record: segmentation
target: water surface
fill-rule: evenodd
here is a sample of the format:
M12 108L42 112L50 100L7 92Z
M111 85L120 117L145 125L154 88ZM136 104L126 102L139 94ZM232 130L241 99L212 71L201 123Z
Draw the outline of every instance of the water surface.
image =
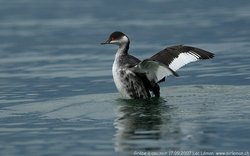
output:
M249 131L250 73L249 58L250 36L249 30L250 24L250 3L246 1L235 1L231 0L223 1L185 1L177 2L172 0L164 1L111 1L93 0L55 1L13 0L0 2L0 147L0 155L116 155L133 155L135 151L167 151L171 150L214 151L248 151L250 140ZM147 58L169 45L182 44L199 47L215 53L215 59L197 62L190 64L178 71L180 78L169 77L166 82L161 84L162 90L162 96L160 100L152 99L148 101L122 100L117 92L112 79L111 68L117 46L101 46L99 43L105 40L111 32L117 30L125 32L131 39L130 53L141 59Z

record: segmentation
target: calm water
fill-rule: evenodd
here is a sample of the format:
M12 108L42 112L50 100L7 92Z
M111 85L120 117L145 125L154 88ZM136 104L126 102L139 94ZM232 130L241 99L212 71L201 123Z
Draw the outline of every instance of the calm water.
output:
M0 136L0 155L13 155L17 156L38 155L84 155L88 156L113 155L132 155L138 152L165 152L173 150L180 151L186 150L195 152L206 151L214 152L223 151L250 151L250 56L250 1L220 0L200 1L148 0L144 1L78 0L69 1L65 0L56 1L44 0L13 0L11 1L0 1ZM120 99L113 82L111 74L111 68L116 48L112 46L101 46L99 43L106 39L110 33L116 30L124 31L131 39L131 53L141 59L149 57L156 52L167 46L178 44L183 44L195 46L214 52L217 56L212 60L193 63L178 71L180 78L169 77L166 83L161 84L162 88L162 98L158 100L152 99L147 101L127 100Z

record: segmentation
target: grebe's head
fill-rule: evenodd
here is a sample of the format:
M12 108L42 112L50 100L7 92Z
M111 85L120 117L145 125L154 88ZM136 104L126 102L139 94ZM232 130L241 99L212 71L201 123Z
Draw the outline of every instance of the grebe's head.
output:
M130 43L129 42L129 38L123 33L118 31L114 32L113 32L105 42L101 43L102 44L115 44L120 46L126 44Z

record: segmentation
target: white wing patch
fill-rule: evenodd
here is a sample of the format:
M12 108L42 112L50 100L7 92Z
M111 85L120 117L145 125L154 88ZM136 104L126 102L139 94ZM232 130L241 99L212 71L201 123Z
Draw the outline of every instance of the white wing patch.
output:
M156 71L151 74L155 76L154 77L155 82L157 82L164 78L164 77L168 76L173 75L172 71L167 67L163 64L160 64L159 62L155 62L158 63L158 67Z
M199 60L200 56L194 52L190 51L185 53L180 53L177 58L174 58L172 62L169 64L169 68L170 68L174 71L178 70L179 69L185 65L191 62L195 62L195 61Z
M131 70L137 73L141 73L146 75L149 81L150 80L152 82L157 82L164 78L164 77L169 76L174 74L172 70L167 67L167 66L162 63L155 61L148 60L144 60L134 67L131 68Z

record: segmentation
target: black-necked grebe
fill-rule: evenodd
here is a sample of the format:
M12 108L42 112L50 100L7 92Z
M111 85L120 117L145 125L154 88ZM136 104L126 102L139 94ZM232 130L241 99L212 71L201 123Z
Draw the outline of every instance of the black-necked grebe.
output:
M119 47L116 53L115 58L112 69L113 78L116 86L118 90L121 94L123 98L145 99L151 97L151 91L156 97L160 97L160 88L158 84L166 79L164 77L172 75L179 76L176 72L178 69L187 64L201 59L208 59L213 58L214 54L210 52L194 47L178 45L169 47L157 53L150 58L145 60L141 61L135 57L128 54L129 47L130 41L128 37L124 33L116 31L111 34L107 41L106 41L101 44L115 44L119 46Z

